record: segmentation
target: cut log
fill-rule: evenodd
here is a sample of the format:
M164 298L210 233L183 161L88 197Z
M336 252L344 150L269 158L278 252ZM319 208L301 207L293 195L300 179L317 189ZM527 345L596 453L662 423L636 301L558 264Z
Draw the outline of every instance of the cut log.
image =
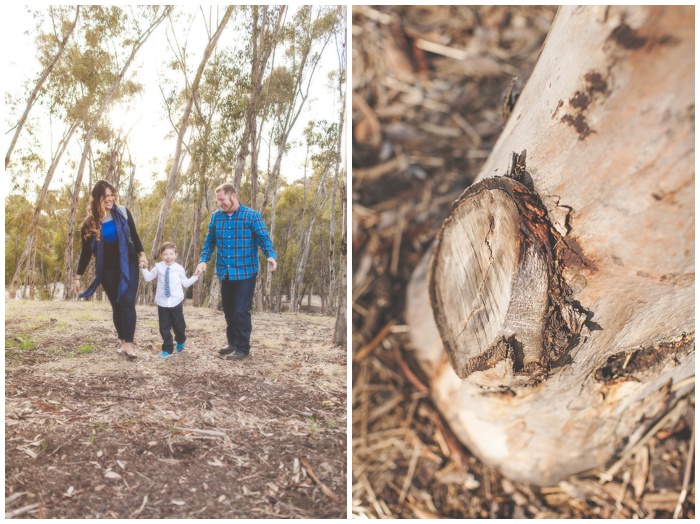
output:
M513 479L544 485L602 466L635 444L694 384L694 6L561 7L537 63L495 147L475 182L454 204L432 248L415 271L408 290L406 314L416 358L430 379L433 399L457 436L479 457Z

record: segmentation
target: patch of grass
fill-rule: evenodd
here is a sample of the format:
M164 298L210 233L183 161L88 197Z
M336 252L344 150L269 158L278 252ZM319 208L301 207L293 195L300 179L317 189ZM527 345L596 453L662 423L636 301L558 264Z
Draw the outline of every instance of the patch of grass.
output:
M37 348L36 342L32 341L30 336L26 334L20 334L10 339L6 338L5 341L5 346L6 350L11 349L21 351L29 351Z
M86 354L87 353L91 353L96 349L94 345L92 344L83 344L78 347L77 350L80 353Z

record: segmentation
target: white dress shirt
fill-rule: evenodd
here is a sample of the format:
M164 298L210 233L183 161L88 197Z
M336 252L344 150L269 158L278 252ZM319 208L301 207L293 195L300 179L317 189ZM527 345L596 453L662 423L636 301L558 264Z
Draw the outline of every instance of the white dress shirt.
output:
M163 260L155 265L150 271L144 268L140 268L145 281L149 282L155 278L158 277L155 299L156 304L163 307L174 307L181 303L184 299L184 293L183 289L191 286L194 282L198 280L198 275L193 275L189 280L186 276L184 267L175 262L168 266ZM165 272L168 267L170 268L169 281L170 297L165 297Z

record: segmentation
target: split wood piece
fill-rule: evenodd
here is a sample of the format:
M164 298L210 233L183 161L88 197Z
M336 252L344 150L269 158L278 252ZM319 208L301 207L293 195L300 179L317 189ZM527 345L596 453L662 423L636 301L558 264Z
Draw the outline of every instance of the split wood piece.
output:
M566 302L567 288L558 274L554 246L558 244L557 234L548 222L546 211L536 194L511 177L487 178L467 189L455 203L438 236L429 274L430 297L435 319L452 366L458 376L484 388L495 389L523 387L536 384L545 379L552 363L562 356L581 331L587 314Z

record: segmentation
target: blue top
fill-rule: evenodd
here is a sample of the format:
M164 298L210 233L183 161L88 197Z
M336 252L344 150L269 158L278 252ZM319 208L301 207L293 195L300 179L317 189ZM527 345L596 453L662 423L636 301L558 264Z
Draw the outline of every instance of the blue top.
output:
M110 221L102 222L101 228L102 226L102 235L106 243L107 242L117 242L117 231L115 222L112 220L108 220Z
M207 262L211 259L215 247L217 251L216 262L216 276L222 280L246 280L257 274L259 267L257 250L259 246L267 258L276 258L271 239L259 212L242 205L230 215L219 209L213 213L208 226L208 231L204 243L200 262Z

